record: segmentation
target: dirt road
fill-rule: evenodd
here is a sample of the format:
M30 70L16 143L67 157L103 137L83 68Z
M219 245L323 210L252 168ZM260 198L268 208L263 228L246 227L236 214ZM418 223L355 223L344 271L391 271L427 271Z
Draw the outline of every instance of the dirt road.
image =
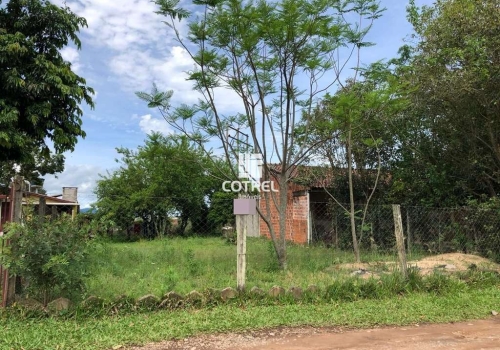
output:
M477 321L457 324L431 325L408 327L360 330L338 333L329 333L301 336L290 336L278 341L274 341L252 348L266 350L300 350L355 349L359 350L364 349L390 350L395 349L401 350L426 349L500 349L500 319L495 320Z
M246 349L273 350L331 350L335 349L378 350L456 349L465 350L494 349L500 349L500 315L491 319L450 324L437 324L402 327L387 327L371 329L353 330L347 330L336 328L286 328L242 333L200 336L177 341L171 341L149 345L144 347L134 348L144 350L235 350Z

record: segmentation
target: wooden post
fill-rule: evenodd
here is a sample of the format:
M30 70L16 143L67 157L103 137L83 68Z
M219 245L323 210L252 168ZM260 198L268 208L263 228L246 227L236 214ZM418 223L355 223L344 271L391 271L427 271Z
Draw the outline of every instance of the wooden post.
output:
M18 175L16 175L13 183L11 189L11 196L10 194L11 202L11 222L20 223L22 222L22 204L24 184L24 178ZM5 307L12 305L15 301L16 283L16 276L11 274L10 274L8 270L4 270L3 279L2 302L2 306ZM6 245L10 244L7 240Z
M249 219L249 215L236 215L237 244L237 289L242 292L245 288L246 274L246 247L247 225L247 220Z
M407 246L408 254L411 258L412 251L411 240L410 219L409 210L410 209L406 208L406 217L407 235Z
M403 232L403 228L400 205L393 205L393 212L395 231L396 241L398 253L399 261L400 268L404 278L407 278L407 267L406 254L404 240Z
M15 178L13 188L14 188L13 209L13 213L12 222L19 223L23 222L22 221L22 204L24 185L24 178L20 176L17 175Z
M58 215L58 210L56 205L52 205L51 208L51 219L53 220L57 219Z
M44 197L40 197L39 200L39 206L38 210L39 222L41 225L44 223L46 211L46 198Z
M242 292L245 288L246 272L246 239L248 228L248 224L252 219L253 215L257 214L256 207L257 203L255 199L246 199L241 197L234 200L234 207L233 212L236 216L237 242L237 289Z

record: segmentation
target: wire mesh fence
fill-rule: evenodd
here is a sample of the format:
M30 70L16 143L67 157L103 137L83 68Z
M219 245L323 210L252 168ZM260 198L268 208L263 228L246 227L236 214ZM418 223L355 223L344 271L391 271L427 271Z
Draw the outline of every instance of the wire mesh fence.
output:
M409 251L424 251L430 254L438 254L452 252L460 252L480 255L490 259L500 260L500 214L497 210L472 208L465 207L452 209L438 209L414 207L407 207L406 212L406 220Z
M232 236L235 231L235 218L232 214L232 200L230 201L229 213L221 213L220 209L211 209L204 206L195 206L186 211L167 210L163 211L148 210L134 211L118 208L103 214L102 212L91 213L85 213L90 217L96 217L102 219L107 220L109 228L107 233L109 238L126 241L135 241L143 239L150 239L174 237L210 237L228 235Z
M236 236L236 220L232 212L233 198L222 198L193 205L187 201L183 207L171 207L172 198L148 198L144 206L130 205L131 196L117 196L110 199L108 206L84 210L78 209L73 205L53 201L41 202L39 197L24 196L23 216L35 215L55 218L65 214L74 216L77 211L93 220L100 220L109 237L129 241L162 237L222 237L234 244ZM433 208L410 206L401 206L406 253L411 260L424 256L456 252L479 255L495 261L500 261L500 210L471 207L449 208ZM297 207L286 218L286 238L301 246L305 245L313 246L319 252L308 255L307 259L317 259L322 267L327 261L353 262L353 233L350 206L331 201L298 202L306 214L300 217L300 224L308 236L302 240L298 238L296 219ZM362 261L395 261L397 256L392 205L355 205L354 212L355 233ZM260 261L268 259L275 254L271 241L266 248L249 252L249 259ZM257 218L248 232L249 236L270 238L266 232L266 224L262 218ZM305 259L304 255L292 245L288 244L288 260L293 263L295 259ZM269 219L278 228L279 224L278 214L274 211ZM291 208L297 204L288 204Z
M401 206L405 249L409 259L418 259L425 256L456 252L479 255L500 262L500 214L498 210L467 207L457 208L434 208L407 206ZM216 206L208 202L198 205L186 205L182 210L167 207L163 210L157 210L162 207L157 205L152 209L147 208L115 207L107 210L97 209L86 214L108 222L108 236L124 240L152 239L160 237L220 237L231 243L235 243L236 233L235 217L232 213L233 198L218 199ZM304 240L298 239L296 218L295 214L286 215L285 227L288 244L288 261L292 264L309 264L313 266L325 266L334 262L353 262L353 232L351 224L351 214L349 205L341 205L332 201L316 202L312 201L306 204L307 214L299 219L308 237ZM397 257L393 210L392 205L356 205L354 209L355 234L360 251L362 261L396 261ZM270 240L264 249L261 244L258 250L249 249L248 260L265 261L276 254ZM257 218L248 234L249 236L270 238L263 218ZM279 219L275 212L269 219L275 227L279 227ZM316 252L304 255L301 248L308 245ZM115 197L112 201L126 203L129 198ZM156 205L162 201L168 202L169 198L155 198ZM297 261L305 259L310 261Z
M480 255L492 259L499 260L500 242L500 213L498 209L483 209L479 207L437 208L402 206L401 208L407 253L438 254L453 252L460 252ZM216 204L208 202L196 205L186 205L180 209L156 204L173 202L171 198L144 199L144 205L134 207L128 204L132 198L120 196L110 198L110 202L123 202L123 205L112 205L108 211L108 218L115 223L108 233L126 240L174 236L235 236L235 217L232 213L233 198L219 198ZM298 202L308 214L301 218L304 223L302 228L307 231L305 239L298 239L294 202L287 205L294 208L291 215L286 213L286 238L294 243L305 243L347 252L353 250L353 231L351 226L350 209L349 204L339 204L332 201L320 201ZM394 219L391 205L355 205L354 212L355 233L361 251L367 253L379 252L388 253L395 253ZM74 215L79 211L77 205L54 202L41 203L40 196L29 196L25 194L23 201L23 216L34 215L56 218L63 214ZM262 218L252 227L251 236L270 236L264 233L266 225ZM267 219L278 226L279 216L275 210ZM6 196L2 209L6 209L10 205ZM91 217L95 210L87 214ZM151 208L151 199L155 206Z
M467 207L453 208L435 208L408 206L401 206L406 251L409 256L416 255L434 255L454 252L479 255L489 259L500 261L500 214L499 210ZM361 251L366 253L383 252L388 254L395 253L396 238L394 232L393 209L391 205L373 205L368 207L361 205L356 205L354 210L356 235ZM312 242L321 244L341 250L353 250L353 242L349 206L326 202L311 203L311 212L310 216L312 233Z

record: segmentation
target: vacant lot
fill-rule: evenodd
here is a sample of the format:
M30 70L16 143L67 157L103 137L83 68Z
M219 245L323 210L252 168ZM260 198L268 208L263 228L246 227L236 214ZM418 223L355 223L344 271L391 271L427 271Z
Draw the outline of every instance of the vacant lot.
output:
M91 271L92 276L87 282L90 293L106 298L111 298L124 294L135 298L148 293L161 295L167 291L174 290L180 293L187 293L194 289L201 290L208 288L222 288L236 285L236 246L228 243L220 238L183 238L129 243L108 243L99 246L94 253ZM266 289L278 284L286 287L297 286L306 287L312 283L321 287L327 286L335 279L348 275L353 269L347 266L347 270L342 268L342 264L353 262L353 253L338 251L322 247L309 247L292 245L288 246L288 270L284 272L279 271L271 243L265 239L247 239L247 286L256 286ZM363 262L377 264L377 269L390 270L382 262L393 262L396 258L394 254L364 253Z
M184 238L128 243L109 243L100 245L93 254L91 270L91 276L87 281L89 293L108 299L124 294L131 297L137 297L150 293L160 296L171 290L184 294L194 289L200 291L209 288L222 288L235 285L236 277L236 247L219 238ZM321 288L331 285L333 281L343 280L353 274L366 278L375 277L389 273L395 268L396 253L366 252L362 255L363 264L354 264L353 253L320 247L311 247L291 245L288 248L288 270L284 272L278 270L271 243L264 239L249 239L247 245L247 284L249 288L256 286L266 290L277 284L287 288L294 286L306 287L313 284ZM449 272L465 270L472 266L479 269L498 270L498 265L476 256L460 254L449 254L424 258L423 254L413 253L410 263L420 269L425 274L437 269Z
M321 327L364 328L382 325L409 325L417 323L448 322L487 317L494 310L500 309L500 280L497 272L477 272L482 269L494 270L498 267L477 257L458 254L438 257L418 259L422 270L412 270L408 280L403 280L400 274L393 274L395 256L391 254L364 254L363 265L354 265L351 252L341 252L321 247L289 246L289 271L283 272L277 270L270 243L264 240L254 239L248 241L248 287L256 285L264 289L277 284L285 287L315 284L322 287L319 293L296 301L287 295L282 298L238 298L222 303L214 302L194 307L187 306L179 309L148 310L131 308L117 309L112 306L116 297L123 294L135 297L150 293L160 296L172 289L183 294L193 289L204 291L209 287L219 288L235 285L235 247L218 238L197 239L172 239L147 242L100 244L93 253L87 281L89 293L111 300L97 309L78 309L49 318L42 316L35 318L23 313L6 311L0 313L0 326L2 330L0 349L110 349L209 334L252 332L263 333L270 329L285 327ZM469 270L456 278L446 278L446 273L462 269ZM426 269L437 269L444 273L425 274ZM200 346L194 345L188 348L204 349Z

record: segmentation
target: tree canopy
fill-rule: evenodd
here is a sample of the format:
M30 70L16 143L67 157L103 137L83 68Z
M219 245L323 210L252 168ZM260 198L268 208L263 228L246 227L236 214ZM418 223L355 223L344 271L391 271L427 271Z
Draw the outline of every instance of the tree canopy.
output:
M349 217L351 222L352 244L358 262L360 258L358 242L356 205L362 204L363 210L360 226L363 227L368 207L376 192L381 192L379 185L382 181L386 190L389 177L389 169L395 148L396 141L390 126L407 105L403 86L384 64L378 62L361 71L360 80L350 79L332 96L328 94L323 98L321 104L305 119L311 121L309 127L301 124L297 129L297 133L303 136L300 142L314 149L310 161L316 165L311 173L311 181L318 177L330 179L324 186L324 190L329 196Z
M408 17L415 29L416 46L401 49L402 56L397 69L401 78L415 88L410 95L411 107L396 130L400 143L400 156L395 166L395 198L403 202L418 204L449 206L465 204L468 198L497 197L500 190L500 34L500 13L498 1L492 0L479 1L469 0L440 0L432 7L417 8L412 0L408 10Z
M30 152L28 148L24 151L30 155L24 157L24 161L20 164L16 161L0 161L0 192L8 193L8 188L13 178L17 173L29 181L31 185L39 186L38 190L40 193L44 192L43 186L44 182L43 176L50 174L59 173L64 170L64 163L65 159L63 154L53 154L49 157L42 155L40 149L33 146Z
M71 64L63 59L60 50L72 43L80 50L81 43L77 35L78 31L87 24L85 19L76 15L67 7L59 7L46 0L11 0L0 8L0 162L11 161L34 163L34 155L50 158L51 154L49 144L53 145L56 154L73 149L79 137L84 137L85 133L82 129L82 110L80 105L83 101L93 108L92 88L88 87L85 80L72 71Z
M198 234L210 234L223 225L232 221L232 198L217 193L222 189L221 181L212 176L213 159L208 159L207 155L185 137L173 135L167 136L156 133L147 136L144 144L135 151L124 148L116 149L121 156L119 169L101 178L98 182L96 192L98 199L97 204L98 214L114 221L121 229L126 230L137 220L151 224L150 232L146 235L152 237L172 234L185 235L188 224L191 224L191 232ZM172 227L172 218L179 218L178 226Z

